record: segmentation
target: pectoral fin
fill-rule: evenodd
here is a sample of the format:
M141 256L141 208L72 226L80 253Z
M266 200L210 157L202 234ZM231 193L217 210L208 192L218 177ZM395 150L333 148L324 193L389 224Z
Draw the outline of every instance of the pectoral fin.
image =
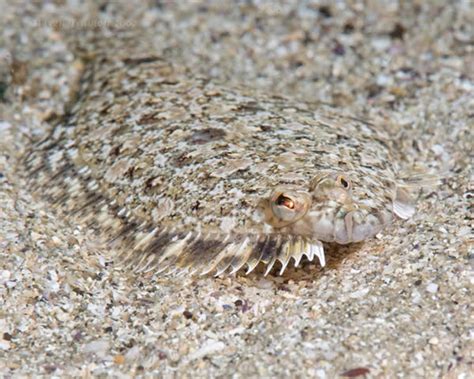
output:
M403 188L398 187L396 191L396 195L393 204L393 211L399 218L404 219L408 219L412 217L415 213L415 209L414 202L407 190Z

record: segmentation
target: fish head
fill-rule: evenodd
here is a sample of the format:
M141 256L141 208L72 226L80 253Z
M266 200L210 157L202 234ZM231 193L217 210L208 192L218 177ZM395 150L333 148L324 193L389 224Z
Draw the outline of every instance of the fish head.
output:
M307 187L287 185L279 186L261 203L263 211L265 223L280 233L298 235L326 242L333 242L344 244L363 241L374 236L394 220L393 206L396 195L396 184L366 175L358 175L329 170L319 172L310 182Z

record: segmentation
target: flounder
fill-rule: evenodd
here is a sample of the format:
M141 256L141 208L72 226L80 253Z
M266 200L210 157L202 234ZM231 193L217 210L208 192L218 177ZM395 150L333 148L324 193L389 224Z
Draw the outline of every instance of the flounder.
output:
M54 128L51 134L35 146L26 159L32 187L41 189L41 195L67 213L73 214L105 235L114 250L120 252L118 260L139 272L172 272L177 270L198 274L234 273L245 267L248 274L261 262L266 264L266 275L278 261L282 274L292 258L296 267L304 255L310 260L316 258L325 266L324 243L348 244L370 239L398 218L406 219L415 213L410 198L398 179L398 169L391 154L391 143L382 129L359 119L340 115L338 111L325 105L302 102L245 88L230 87L193 74L193 69L150 53L146 42L117 36L87 55L79 91L67 115Z

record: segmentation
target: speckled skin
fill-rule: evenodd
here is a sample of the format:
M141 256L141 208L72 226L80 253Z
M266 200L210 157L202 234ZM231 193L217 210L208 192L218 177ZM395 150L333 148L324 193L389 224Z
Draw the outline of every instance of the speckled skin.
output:
M140 30L140 43L135 42L133 33L115 33L113 40L98 37L91 50L82 55L84 70L76 98L67 117L61 120L50 136L39 144L27 158L33 187L49 184L43 195L66 211L78 213L82 219L114 239L114 246L126 254L124 259L140 270L190 268L199 273L237 271L246 264L249 272L260 262L269 263L267 273L276 261L282 262L282 272L292 257L297 265L302 256L317 257L324 266L323 242L347 243L372 237L394 219L393 205L397 194L397 177L387 137L381 128L355 118L340 116L338 111L321 104L295 102L285 97L258 93L247 88L232 88L194 75L191 68L150 52L144 32ZM272 194L277 189L299 192L307 196L308 207L297 221L282 225L272 214ZM351 183L349 190L337 185L338 175L342 175ZM320 178L326 178L326 190L318 187Z

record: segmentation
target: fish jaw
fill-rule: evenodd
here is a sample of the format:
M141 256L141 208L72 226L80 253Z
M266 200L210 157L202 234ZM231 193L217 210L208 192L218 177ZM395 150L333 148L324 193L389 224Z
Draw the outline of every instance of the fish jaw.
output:
M297 234L302 234L324 242L335 242L339 244L346 244L364 241L373 237L394 220L393 213L387 210L374 210L356 209L344 207L337 208L327 207L323 207L318 210L312 210L301 220L291 226L291 232Z

